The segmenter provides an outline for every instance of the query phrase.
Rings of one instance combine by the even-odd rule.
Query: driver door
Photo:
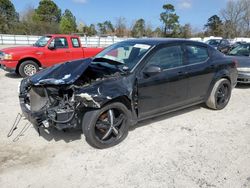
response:
[[[187,90],[188,80],[186,76],[186,72],[184,64],[184,56],[183,49],[181,45],[174,45],[172,46],[164,46],[156,50],[156,51],[147,61],[145,66],[142,70],[138,79],[138,100],[139,118],[142,119],[152,115],[176,108],[184,104],[187,100]],[[157,66],[161,68],[160,72],[154,75],[150,76],[146,76],[144,72],[147,68],[146,67],[153,66]]]
[[[56,37],[50,42],[49,46],[50,45],[54,46],[54,49],[47,49],[45,53],[45,63],[44,63],[47,67],[58,63],[62,63],[68,61],[72,59],[71,51],[70,51],[68,43],[66,38],[62,37]]]

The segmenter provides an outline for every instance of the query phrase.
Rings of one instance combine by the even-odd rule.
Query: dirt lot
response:
[[[250,87],[242,86],[234,89],[232,98],[227,108],[221,111],[213,111],[199,105],[194,107],[140,123],[135,129],[131,130],[127,139],[117,146],[106,150],[100,150],[94,149],[88,145],[80,131],[61,132],[53,131],[47,135],[44,131],[40,137],[32,126],[28,127],[27,131],[20,137],[13,141],[17,135],[24,127],[27,121],[22,119],[19,127],[11,138],[7,138],[7,134],[13,123],[17,114],[20,110],[17,95],[18,84],[21,79],[13,74],[7,74],[0,69],[0,117],[1,121],[0,142],[0,187],[7,187],[104,187],[188,187],[192,188],[199,187],[230,187],[235,188],[250,187]]]

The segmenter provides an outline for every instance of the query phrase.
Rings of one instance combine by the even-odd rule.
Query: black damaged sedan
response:
[[[92,146],[98,148],[107,148],[115,145],[121,142],[128,134],[129,126],[135,125],[139,121],[173,111],[201,103],[205,103],[210,108],[217,110],[223,109],[229,102],[232,88],[236,85],[237,77],[236,63],[230,57],[226,57],[222,54],[208,45],[201,43],[192,41],[177,39],[139,39],[135,40],[129,40],[115,44],[107,48],[99,54],[94,59],[85,59],[63,63],[41,71],[31,77],[21,81],[19,99],[24,116],[37,127],[54,127],[60,130],[71,128],[81,128],[85,136],[87,142]]]

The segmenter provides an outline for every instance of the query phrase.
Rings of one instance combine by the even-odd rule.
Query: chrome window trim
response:
[[[188,67],[193,65],[202,64],[206,63],[210,58],[209,56],[206,60],[201,62],[192,64],[188,64],[176,67],[172,68],[164,69],[161,71],[166,71],[180,68]]]

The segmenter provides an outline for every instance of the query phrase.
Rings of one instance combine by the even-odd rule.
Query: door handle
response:
[[[179,71],[178,74],[180,76],[186,75],[187,73],[188,72]]]
[[[70,50],[66,50],[65,52],[68,53],[70,53]]]
[[[210,68],[214,69],[215,67],[215,65],[210,65]]]

